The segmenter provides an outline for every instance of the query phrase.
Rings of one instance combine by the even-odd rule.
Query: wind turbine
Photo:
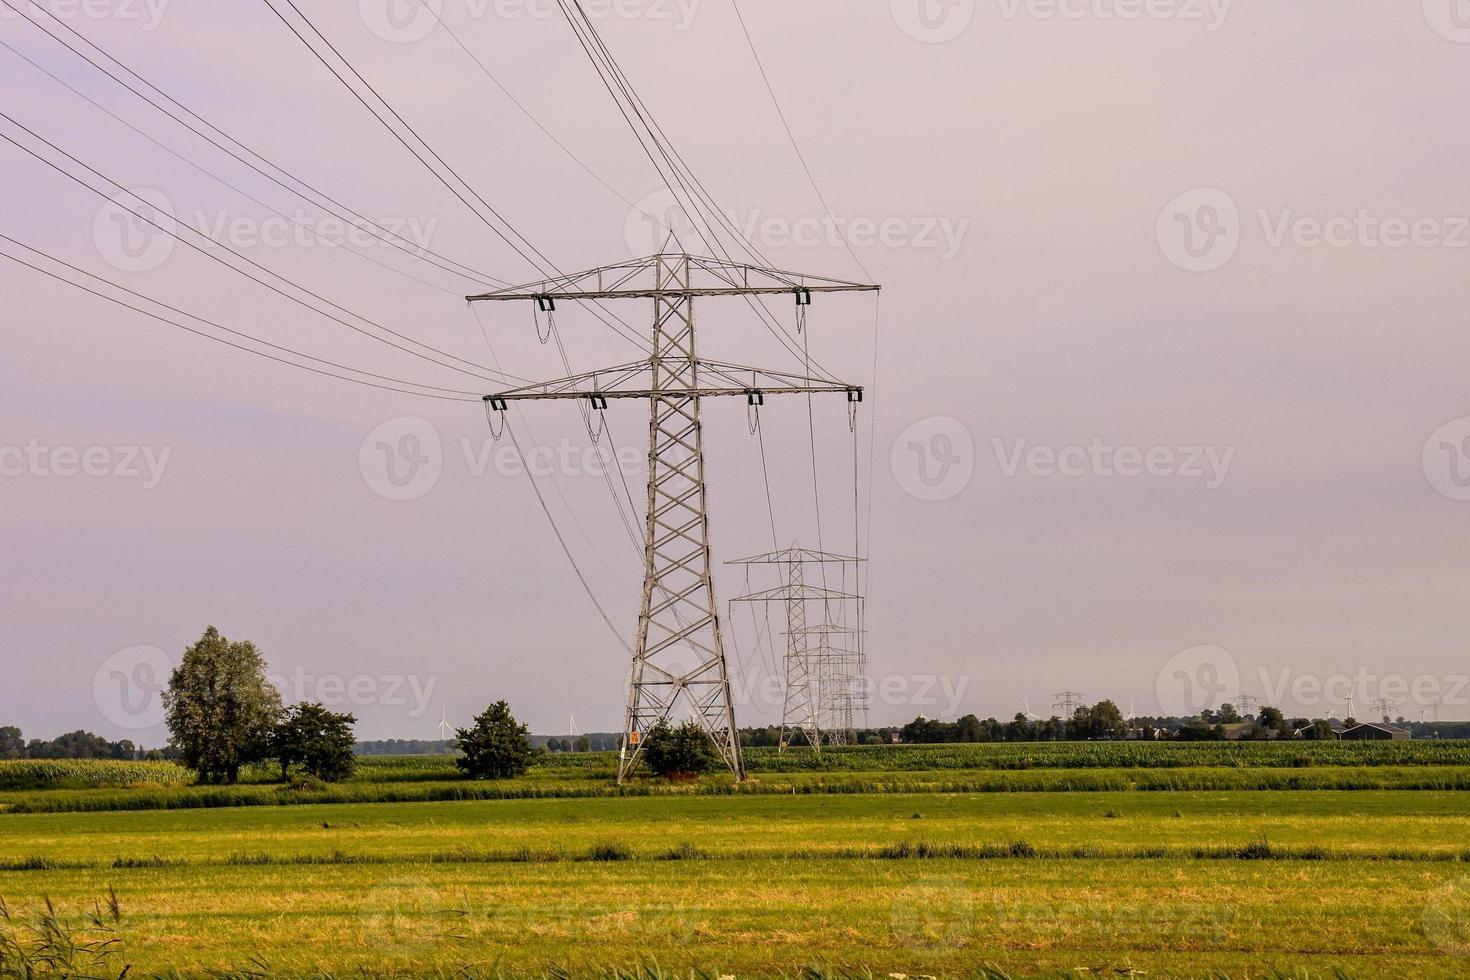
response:
[[[442,707],[442,712],[441,721],[438,726],[438,731],[441,741],[449,741],[449,733],[453,733],[453,728],[447,720],[447,707]]]
[[[1034,715],[1029,707],[1029,699],[1023,699],[1023,705],[1024,709],[1023,714],[1028,721],[1041,721],[1042,719],[1038,716]]]

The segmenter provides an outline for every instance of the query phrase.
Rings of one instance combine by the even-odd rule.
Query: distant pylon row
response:
[[[862,559],[793,547],[727,563],[732,565],[773,566],[780,576],[781,585],[735,598],[734,602],[767,602],[784,604],[787,616],[783,709],[780,750],[800,739],[818,751],[822,745],[850,744],[859,725],[866,726],[867,696],[867,670],[863,623],[863,597],[857,592],[841,591],[807,583],[806,566],[854,565],[853,582],[861,581],[856,570]]]

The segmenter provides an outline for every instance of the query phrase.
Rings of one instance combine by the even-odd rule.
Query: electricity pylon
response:
[[[787,612],[787,647],[784,665],[783,717],[778,751],[782,751],[799,735],[819,753],[822,743],[845,745],[853,729],[853,713],[861,694],[855,689],[866,672],[859,640],[850,650],[832,645],[833,635],[861,635],[860,630],[828,622],[808,624],[807,603],[820,601],[829,618],[833,604],[854,603],[856,620],[861,623],[863,597],[806,584],[805,566],[809,564],[858,563],[861,559],[794,547],[726,563],[733,565],[771,565],[782,567],[782,586],[734,598],[735,602],[783,602]]]
[[[1061,717],[1065,720],[1071,719],[1079,708],[1084,707],[1084,696],[1081,692],[1065,691],[1054,695],[1057,700],[1052,706],[1053,710],[1058,710],[1062,712]]]
[[[721,297],[793,296],[802,313],[816,293],[876,291],[877,286],[809,276],[680,253],[665,253],[528,285],[469,297],[469,301],[532,301],[540,312],[553,313],[558,302],[592,302],[633,299],[654,301],[650,358],[485,396],[487,411],[505,412],[510,401],[585,399],[593,410],[604,410],[611,399],[642,399],[650,402],[649,469],[645,531],[645,572],[618,770],[619,784],[637,767],[647,732],[684,700],[738,780],[744,777],[711,568],[701,403],[704,398],[735,396],[757,405],[773,394],[845,393],[850,403],[862,400],[862,388],[827,377],[813,377],[707,360],[699,356],[696,341],[695,299]]]

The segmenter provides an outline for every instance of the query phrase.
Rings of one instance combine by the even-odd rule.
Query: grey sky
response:
[[[1381,695],[1382,677],[1433,678],[1444,717],[1466,717],[1467,519],[1452,447],[1470,434],[1469,414],[1467,309],[1470,12],[1460,0],[1258,3],[1003,0],[918,3],[742,0],[742,8],[788,117],[833,209],[891,232],[857,254],[883,285],[876,388],[861,420],[866,495],[868,425],[878,425],[872,487],[870,668],[903,692],[873,706],[875,724],[958,710],[1005,716],[1067,687],[1153,712],[1170,658],[1203,644],[1227,649],[1246,693],[1263,698],[1286,678],[1359,674],[1357,704]],[[479,405],[431,402],[333,382],[187,336],[0,261],[0,447],[146,447],[163,476],[67,476],[28,462],[0,480],[2,722],[45,737],[76,726],[157,743],[161,733],[119,725],[104,665],[119,650],[151,645],[175,656],[209,624],[260,644],[277,673],[342,677],[366,737],[432,737],[443,708],[454,721],[502,696],[539,731],[617,728],[627,661],[576,583],[524,476],[472,473],[488,435]],[[563,22],[513,4],[443,0],[444,17],[536,117],[618,193],[601,186],[530,123],[442,33],[398,44],[371,31],[373,4],[306,2],[302,8],[458,170],[563,270],[629,258],[641,228],[623,198],[657,208],[659,183]],[[78,30],[256,149],[375,220],[416,222],[437,251],[516,282],[538,278],[401,148],[259,2],[107,4],[102,18],[51,0]],[[822,212],[781,129],[727,0],[595,5],[602,35],[702,180],[782,267],[855,279],[862,275],[840,246],[786,243]],[[3,50],[4,111],[126,186],[162,189],[178,218],[227,230],[250,256],[352,309],[467,359],[489,357],[458,280],[377,246],[366,253],[448,288],[437,292],[330,247],[254,243],[270,215],[154,147]],[[228,326],[385,374],[442,384],[464,381],[304,311],[180,247],[149,272],[110,266],[98,198],[2,142],[4,233]],[[709,406],[713,542],[720,561],[769,548],[763,489],[742,405]],[[290,214],[300,203],[192,138],[3,10],[0,38],[171,146]],[[595,476],[558,479],[586,538],[546,484],[569,544],[620,628],[632,631],[639,561]],[[426,420],[442,440],[442,476],[420,500],[386,501],[364,477],[358,453],[377,426],[408,415]],[[815,545],[804,404],[770,404],[764,414],[779,536]],[[812,308],[812,352],[839,375],[872,386],[874,301],[848,296]],[[852,455],[843,404],[816,405],[827,550],[852,549]],[[521,307],[480,311],[501,363],[524,378],[564,373]],[[706,351],[734,361],[793,366],[750,316],[711,304],[701,315]],[[561,316],[574,368],[632,359],[633,349],[587,317]],[[586,447],[571,408],[534,405],[526,415],[537,444]],[[939,434],[974,470],[936,491],[917,477]],[[609,413],[616,442],[639,448],[647,421],[628,406]],[[761,661],[748,614],[735,612],[745,675]],[[742,724],[779,718],[778,704],[739,708]],[[1052,471],[1046,452],[1060,452],[1083,476]],[[1305,694],[1286,710],[1341,710]],[[721,603],[745,582],[725,574]],[[644,330],[641,303],[623,315]]]

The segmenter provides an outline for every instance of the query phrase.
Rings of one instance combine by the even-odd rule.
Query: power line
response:
[[[465,375],[491,381],[498,380],[478,373],[489,369],[406,336],[337,304],[248,258],[229,246],[217,241],[183,222],[178,222],[178,226],[213,244],[251,266],[329,306],[402,340],[439,355],[475,367],[475,371],[466,370],[378,336],[356,325],[319,309],[236,266],[132,209],[124,206],[96,187],[8,135],[0,132],[0,137],[100,197],[113,203],[138,219],[211,260],[249,279],[300,306],[379,342],[419,358]],[[0,110],[0,117],[75,164],[131,197],[138,198],[130,190],[68,153]],[[501,375],[512,380],[520,380],[507,375]]]
[[[30,245],[0,234],[0,239],[39,255],[75,272],[188,318],[273,349],[335,368],[387,381],[394,384],[381,384],[341,375],[284,358],[215,336],[108,295],[4,251],[0,251],[1,256],[59,282],[124,308],[206,339],[282,364],[324,376],[381,390],[447,401],[468,402],[478,400],[472,393],[434,394],[430,391],[449,392],[453,389],[436,389],[424,385],[429,391],[415,391],[393,385],[419,385],[417,383],[375,374],[278,345],[232,329],[135,292],[103,278],[75,267]]]
[[[742,13],[738,0],[731,0],[732,6],[770,98],[811,186],[823,208],[825,213],[829,215],[833,213],[795,136],[792,128],[778,98]],[[873,277],[856,253],[848,239],[837,229],[844,246],[863,275],[871,281]]]
[[[173,120],[212,146],[314,207],[318,207],[359,229],[371,231],[375,237],[415,258],[469,281],[490,285],[504,285],[503,281],[444,256],[427,247],[407,242],[380,224],[364,217],[272,161],[179,101],[49,12],[35,0],[29,1],[77,39],[159,96],[242,150],[321,200],[315,200],[220,142],[125,80],[6,0],[0,0],[3,5],[24,18],[37,29],[141,100]]]
[[[477,192],[403,117],[301,11],[292,0],[284,0],[312,32],[374,97],[414,138],[496,221],[491,220],[477,208],[395,128],[362,95],[317,49],[276,6],[274,0],[264,0],[276,16],[373,116],[441,183],[483,223],[525,261],[543,275],[547,275],[543,263],[559,276],[565,275]],[[647,344],[628,330],[627,325],[599,316],[604,323],[644,350],[648,350]],[[512,240],[512,234],[534,254],[534,258]]]
[[[596,172],[557,137],[492,73],[481,58],[473,52],[432,6],[424,0],[418,0],[420,7],[435,19],[436,23],[475,64],[491,83],[495,85],[506,98],[558,148],[591,177],[625,204],[637,210],[637,206]],[[654,216],[644,214],[649,218],[657,220]]]
[[[313,225],[299,222],[251,194],[234,183],[206,168],[170,147],[73,86],[1,39],[0,45],[41,73],[129,129],[190,167],[296,227],[310,233],[314,239],[335,248],[346,248],[348,252],[389,271],[439,291],[458,296],[459,291],[449,289],[383,262],[372,256],[320,234]]]

